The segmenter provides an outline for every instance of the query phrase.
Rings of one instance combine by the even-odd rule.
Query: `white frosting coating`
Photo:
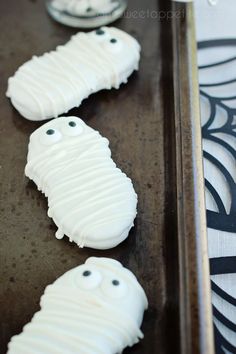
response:
[[[121,353],[125,347],[134,345],[144,336],[140,329],[143,318],[143,314],[148,305],[145,293],[134,275],[117,261],[107,258],[100,258],[90,257],[84,264],[69,271],[59,278],[51,285],[47,286],[40,302],[41,310],[35,314],[30,323],[25,326],[21,334],[13,336],[8,346],[8,354],[60,354],[110,354]]]
[[[90,17],[88,16],[93,16],[96,14],[108,14],[115,10],[119,5],[119,0],[112,0],[114,1],[108,0],[53,0],[52,2],[52,6],[56,9],[60,11],[65,11],[70,14],[72,15],[83,16]]]
[[[119,88],[121,83],[126,83],[128,78],[134,70],[137,70],[140,57],[140,47],[137,41],[132,37],[126,33],[116,28],[109,27],[104,27],[98,30],[87,33],[81,32],[71,37],[70,41],[63,46],[58,46],[56,50],[39,57],[34,56],[31,60],[22,65],[8,81],[8,89],[6,94],[10,98],[13,105],[24,117],[30,120],[43,120],[54,117],[66,112],[72,108],[80,105],[81,101],[92,93],[104,89]]]
[[[80,119],[76,117],[62,117],[45,124],[35,131],[30,138],[27,163],[25,170],[25,174],[36,183],[38,187],[48,198],[49,209],[48,214],[59,228],[55,236],[59,239],[66,235],[81,247],[85,246],[100,249],[113,248],[127,237],[136,215],[137,196],[133,188],[132,181],[116,166],[111,157],[108,140],[104,138],[96,131],[89,127]]]

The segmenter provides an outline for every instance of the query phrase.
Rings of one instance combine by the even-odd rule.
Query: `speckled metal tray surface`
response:
[[[116,26],[130,33],[140,41],[142,48],[142,56],[139,72],[132,75],[128,83],[119,89],[97,93],[85,100],[79,109],[73,109],[70,113],[79,116],[109,139],[113,158],[126,174],[131,177],[139,197],[138,214],[135,224],[127,240],[117,247],[107,251],[80,249],[66,238],[60,241],[55,238],[56,227],[47,216],[47,200],[24,175],[29,136],[41,123],[27,121],[18,114],[5,96],[7,80],[17,68],[34,54],[39,55],[54,48],[59,44],[65,43],[76,30],[57,24],[46,13],[44,2],[39,0],[0,1],[0,35],[1,39],[0,58],[0,157],[1,267],[1,289],[0,293],[1,309],[0,352],[5,353],[10,337],[19,332],[39,308],[39,300],[46,286],[66,271],[82,263],[90,256],[108,256],[119,260],[134,272],[145,289],[150,305],[143,322],[144,339],[132,348],[126,349],[124,353],[173,353],[178,354],[213,353],[208,265],[206,247],[200,127],[198,107],[198,91],[196,75],[195,46],[193,35],[192,6],[165,1],[147,0],[130,0],[127,15],[116,22]],[[180,11],[181,15],[174,15],[176,11]]]

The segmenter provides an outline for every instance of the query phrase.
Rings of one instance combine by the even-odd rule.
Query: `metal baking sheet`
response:
[[[139,72],[132,75],[127,85],[123,85],[119,90],[104,91],[94,94],[83,102],[79,109],[73,109],[70,113],[79,116],[109,139],[113,158],[121,169],[132,179],[139,198],[137,219],[128,239],[116,248],[106,251],[80,249],[66,238],[60,241],[55,239],[56,226],[47,216],[47,200],[24,175],[29,136],[41,123],[27,121],[19,115],[5,96],[7,80],[17,68],[34,54],[39,55],[54,48],[59,44],[65,43],[76,30],[57,24],[47,15],[43,0],[14,0],[0,2],[0,59],[1,63],[0,100],[0,156],[1,268],[1,287],[0,292],[1,310],[0,352],[5,353],[10,337],[19,332],[39,308],[39,300],[46,286],[66,271],[82,263],[90,256],[108,256],[119,260],[136,274],[148,295],[150,309],[146,312],[142,328],[146,337],[133,348],[126,349],[125,353],[147,354],[154,353],[213,354],[208,263],[207,259],[201,154],[201,144],[197,86],[192,5],[152,0],[130,0],[126,15],[114,24],[138,38],[142,46],[142,56]]]

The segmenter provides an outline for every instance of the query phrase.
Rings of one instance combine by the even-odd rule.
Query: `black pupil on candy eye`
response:
[[[96,29],[96,34],[99,35],[103,35],[105,33],[102,29],[98,29],[97,31]]]
[[[114,38],[113,38],[109,41],[112,43],[116,43],[118,41]]]
[[[47,135],[52,135],[56,132],[52,129],[48,129],[46,132]]]
[[[91,271],[90,271],[87,270],[83,272],[83,276],[85,276],[86,277],[91,275]]]
[[[74,127],[76,126],[76,123],[72,121],[70,121],[69,124],[69,126]]]
[[[113,280],[112,283],[114,286],[117,286],[121,283],[117,280]]]
[[[86,10],[87,12],[91,12],[92,11],[92,7],[88,7]]]

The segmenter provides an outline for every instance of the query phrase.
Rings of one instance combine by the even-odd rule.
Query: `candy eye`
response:
[[[105,294],[106,295],[114,299],[119,299],[125,296],[127,293],[128,288],[126,284],[122,281],[115,278],[113,279],[105,280],[102,284],[102,290]]]
[[[96,31],[96,35],[101,36],[105,34],[105,31],[104,30],[100,28],[101,29],[97,29]]]
[[[91,13],[93,10],[93,8],[91,7],[87,7],[86,11],[87,13]]]
[[[91,33],[94,39],[98,42],[103,42],[104,40],[109,38],[109,33],[102,28],[100,28],[96,30]]]
[[[76,282],[79,287],[80,288],[86,290],[94,289],[94,288],[98,287],[101,282],[101,280],[102,278],[100,273],[96,270],[89,268],[85,267],[87,266],[82,266],[76,276]]]
[[[49,128],[45,131],[43,133],[41,137],[40,138],[41,143],[45,145],[51,145],[55,143],[56,143],[61,140],[62,136],[59,130]]]
[[[112,280],[112,285],[117,286],[121,285],[119,284],[121,283],[117,280]]]
[[[121,51],[123,46],[123,42],[122,41],[115,38],[110,38],[108,42],[104,43],[104,45],[105,49],[111,52],[116,53],[117,53]]]
[[[68,136],[76,136],[80,135],[83,131],[83,128],[80,123],[76,122],[73,120],[72,120],[67,123],[68,124],[64,127],[63,132],[64,134]]]

